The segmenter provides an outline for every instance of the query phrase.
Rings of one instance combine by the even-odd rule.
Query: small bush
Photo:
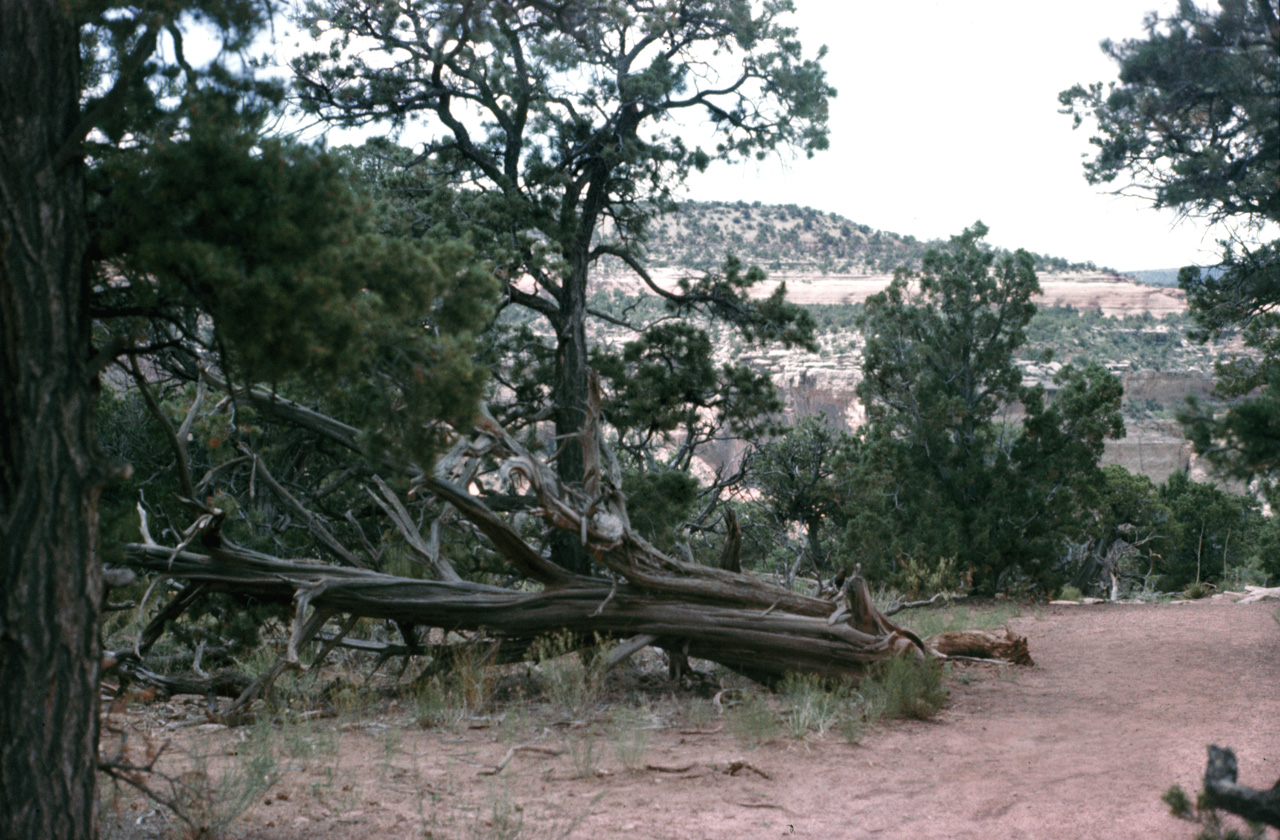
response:
[[[846,685],[828,685],[815,675],[788,675],[781,687],[780,692],[789,707],[787,715],[787,728],[791,737],[799,739],[812,732],[820,736],[840,725],[841,721],[852,712],[861,718],[861,711],[852,707],[851,693]]]
[[[770,707],[766,697],[752,693],[746,696],[741,703],[726,712],[726,723],[729,730],[736,738],[751,749],[777,739],[782,731],[782,724],[778,715]]]
[[[473,644],[459,644],[451,652],[452,666],[446,674],[437,674],[416,684],[413,698],[419,724],[426,727],[441,726],[456,726],[467,718],[482,714],[493,703],[497,674],[486,654]]]
[[[933,659],[904,655],[895,657],[874,666],[859,688],[869,719],[888,718],[928,719],[934,717],[945,705],[948,696],[941,663]]]
[[[1222,580],[1222,589],[1232,591],[1242,591],[1248,585],[1264,586],[1267,584],[1268,576],[1261,559],[1257,557],[1251,557],[1246,561],[1228,568]]]
[[[626,770],[633,772],[643,769],[648,748],[650,731],[647,727],[650,722],[650,716],[642,709],[628,707],[616,710],[611,721],[612,729],[611,734],[615,755]]]
[[[1184,598],[1192,600],[1201,599],[1207,597],[1213,592],[1213,586],[1202,582],[1196,582],[1187,587],[1182,594]]]
[[[1062,587],[1059,597],[1060,600],[1079,601],[1083,599],[1083,594],[1081,590],[1075,586],[1067,585]]]
[[[175,779],[171,779],[167,803],[176,817],[185,824],[187,838],[223,838],[230,825],[250,808],[279,781],[281,774],[275,755],[275,741],[268,722],[259,725],[251,738],[247,739],[234,761],[218,761],[218,757],[204,752],[192,751],[188,758],[188,769]]]
[[[577,647],[574,637],[567,632],[538,638],[531,647],[528,657],[537,663],[537,679],[542,691],[548,700],[571,718],[582,718],[602,701],[604,676],[598,664],[603,661],[602,650],[597,649],[589,664],[584,664],[582,656],[572,654]]]

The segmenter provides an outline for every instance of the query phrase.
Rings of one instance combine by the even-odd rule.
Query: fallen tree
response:
[[[706,566],[667,556],[638,535],[629,523],[618,466],[600,434],[596,401],[581,437],[588,468],[582,485],[568,486],[484,411],[469,438],[460,438],[431,474],[419,473],[411,492],[428,491],[444,505],[440,516],[459,516],[481,534],[525,582],[517,589],[463,581],[430,539],[424,539],[400,499],[376,475],[369,492],[437,580],[419,580],[361,568],[276,557],[234,546],[216,534],[223,518],[216,509],[205,510],[176,546],[161,546],[150,537],[143,514],[143,541],[125,546],[123,564],[187,584],[160,613],[161,628],[199,598],[219,592],[293,607],[293,626],[288,645],[273,668],[242,691],[226,715],[242,710],[285,669],[301,667],[298,653],[306,644],[337,645],[360,647],[359,641],[323,630],[331,619],[371,618],[395,622],[405,639],[402,646],[373,646],[383,655],[430,655],[440,658],[444,651],[423,647],[418,630],[466,631],[490,645],[496,661],[518,661],[536,637],[565,632],[585,645],[598,638],[623,640],[612,662],[650,643],[682,658],[691,656],[716,662],[763,683],[774,683],[794,672],[856,679],[873,663],[898,655],[948,657],[948,653],[888,618],[876,608],[866,582],[854,568],[826,598],[796,593],[759,574],[738,571],[734,558]],[[540,517],[548,527],[575,533],[597,563],[599,576],[576,575],[557,565],[522,537],[520,530],[486,503],[477,475],[482,458],[500,464],[495,473],[505,496],[522,499],[523,514]],[[260,407],[306,421],[308,428],[353,449],[359,445],[353,430],[261,391],[247,395]],[[968,638],[962,654],[1029,663],[1025,640],[1009,637]],[[157,634],[154,620],[135,651],[114,654],[124,662],[138,662]]]

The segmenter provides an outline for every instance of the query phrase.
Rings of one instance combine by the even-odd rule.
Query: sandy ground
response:
[[[1196,828],[1171,818],[1159,795],[1174,783],[1196,792],[1210,743],[1236,748],[1244,785],[1269,788],[1280,776],[1280,634],[1275,601],[1240,606],[1221,599],[1180,605],[1110,605],[1028,608],[1012,627],[1028,637],[1037,667],[1006,670],[974,666],[953,679],[950,706],[934,721],[892,724],[872,731],[854,746],[836,735],[799,741],[784,738],[750,750],[710,718],[691,722],[686,704],[652,705],[645,769],[628,771],[603,730],[515,723],[485,728],[423,729],[394,709],[375,719],[353,723],[315,721],[308,736],[293,734],[294,757],[282,759],[283,780],[226,831],[228,837],[252,839],[485,837],[664,838],[1059,838],[1193,838]],[[165,727],[164,718],[190,713],[178,702],[117,715],[139,745],[143,732],[170,743],[170,755],[204,752],[223,762],[252,747],[262,730]],[[124,795],[103,812],[115,829],[107,837],[183,836],[159,812]],[[496,777],[479,774],[496,766],[514,743],[558,752],[520,751]],[[309,739],[325,748],[298,748]]]

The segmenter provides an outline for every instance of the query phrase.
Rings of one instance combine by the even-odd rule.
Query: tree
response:
[[[1222,263],[1213,270],[1185,267],[1178,278],[1205,338],[1240,328],[1252,353],[1219,365],[1219,389],[1226,397],[1252,396],[1236,402],[1220,417],[1194,406],[1184,420],[1198,450],[1240,475],[1274,482],[1280,460],[1275,423],[1280,407],[1277,351],[1280,347],[1280,240],[1262,241],[1267,226],[1280,223],[1280,115],[1274,104],[1280,99],[1280,6],[1273,0],[1225,0],[1216,11],[1203,10],[1185,0],[1169,18],[1148,17],[1146,39],[1101,45],[1119,66],[1119,84],[1075,86],[1058,97],[1078,127],[1086,115],[1096,120],[1096,157],[1084,165],[1090,183],[1111,183],[1126,176],[1125,188],[1146,196],[1158,207],[1168,207],[1232,225],[1232,241],[1223,243]]]
[[[9,2],[0,7],[3,139],[0,208],[2,366],[0,370],[0,577],[4,584],[0,629],[0,835],[16,837],[93,837],[98,732],[99,616],[104,589],[97,528],[99,491],[112,478],[127,478],[128,464],[112,467],[94,445],[94,404],[99,376],[118,359],[137,384],[174,454],[185,505],[220,523],[227,512],[212,510],[193,493],[188,435],[208,386],[227,389],[231,415],[222,435],[243,444],[253,430],[236,422],[237,401],[247,399],[246,381],[264,376],[283,384],[299,372],[324,375],[340,386],[355,373],[378,387],[361,402],[413,411],[412,422],[375,421],[348,428],[371,452],[428,454],[437,440],[433,419],[468,419],[484,381],[469,363],[468,330],[484,321],[485,280],[472,271],[465,252],[386,241],[366,229],[340,162],[311,147],[263,136],[260,125],[281,101],[281,87],[227,67],[267,20],[270,5],[247,1],[149,6]],[[197,68],[186,60],[183,32],[199,21],[221,34],[223,51],[210,65]],[[196,392],[182,429],[171,425],[152,389],[186,377]]]
[[[102,590],[101,571],[90,561],[95,549],[95,492],[106,476],[92,448],[92,367],[88,352],[89,325],[81,265],[87,247],[84,172],[73,153],[80,138],[79,27],[65,4],[51,0],[0,5],[0,126],[0,354],[0,608],[0,834],[10,837],[89,838],[95,836],[94,804],[99,656],[97,625]]]
[[[810,154],[826,147],[827,100],[834,95],[817,60],[804,60],[794,31],[779,22],[791,3],[693,0],[668,5],[639,0],[615,3],[572,3],[369,2],[365,0],[309,2],[300,21],[335,47],[296,60],[297,87],[304,109],[338,125],[357,126],[384,119],[396,130],[419,118],[432,132],[416,158],[452,175],[485,208],[486,224],[501,233],[500,269],[507,301],[530,309],[546,320],[554,336],[548,407],[563,449],[556,463],[563,481],[581,481],[585,464],[576,437],[586,419],[590,273],[605,256],[623,261],[657,293],[679,307],[709,307],[740,323],[771,329],[771,313],[749,302],[742,290],[713,278],[672,291],[653,282],[643,265],[644,234],[652,215],[670,209],[673,190],[692,169],[704,169],[714,157],[762,156],[779,147],[796,147]],[[718,138],[714,151],[688,146],[675,126],[686,116],[704,115]],[[556,545],[557,557],[576,571],[586,571],[587,557],[566,537]]]
[[[1146,585],[1157,569],[1163,570],[1162,559],[1181,529],[1171,519],[1170,510],[1161,501],[1156,487],[1148,476],[1131,473],[1121,465],[1109,465],[1102,468],[1102,483],[1087,505],[1087,516],[1077,538],[1068,546],[1065,582],[1085,592],[1095,585],[1109,586],[1112,599],[1118,599],[1123,579],[1136,580]]]
[[[824,539],[828,532],[840,526],[839,514],[849,494],[849,471],[839,468],[846,450],[852,443],[850,436],[830,425],[825,416],[810,416],[801,419],[793,428],[762,445],[747,457],[746,468],[750,476],[749,482],[760,497],[751,506],[755,515],[751,530],[761,534],[755,541],[760,547],[775,551],[785,546],[787,555],[781,578],[787,586],[804,568],[820,578],[833,575],[828,559],[833,547]],[[800,528],[801,538],[797,544],[790,531]]]
[[[1175,539],[1164,554],[1162,586],[1167,589],[1178,589],[1194,583],[1222,581],[1229,567],[1236,566],[1250,554],[1256,540],[1261,518],[1256,501],[1224,490],[1211,484],[1192,481],[1180,472],[1174,472],[1159,489],[1160,500],[1169,511],[1171,532]]]
[[[1043,388],[1025,388],[1014,355],[1024,343],[1039,287],[1031,256],[1024,251],[999,257],[980,243],[988,229],[979,222],[951,240],[949,249],[928,251],[918,275],[901,268],[886,291],[869,298],[859,322],[867,341],[858,393],[868,408],[868,429],[862,459],[883,473],[882,512],[895,524],[896,539],[882,545],[926,576],[943,564],[953,564],[955,573],[972,573],[974,585],[989,590],[1009,583],[1008,574],[1046,575],[1061,524],[1078,503],[1077,494],[1094,479],[1105,439],[1124,434],[1119,408],[1122,390],[1117,380],[1100,367],[1062,369],[1057,378],[1058,396],[1047,402]],[[997,418],[1020,403],[1026,413],[1020,426]],[[851,533],[850,552],[860,550],[859,536]],[[897,559],[883,558],[892,569]]]

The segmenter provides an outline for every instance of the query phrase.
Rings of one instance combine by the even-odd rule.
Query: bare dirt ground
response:
[[[688,701],[652,704],[647,713],[649,740],[643,758],[623,761],[601,726],[571,728],[512,718],[486,728],[424,729],[395,706],[373,717],[316,721],[290,733],[260,728],[166,727],[164,721],[195,709],[173,701],[117,715],[137,745],[147,732],[174,757],[205,753],[213,766],[228,767],[265,737],[279,739],[281,781],[224,832],[243,839],[523,837],[628,838],[984,838],[1193,838],[1195,827],[1171,818],[1159,795],[1174,783],[1195,794],[1210,743],[1233,747],[1240,758],[1241,783],[1267,789],[1280,777],[1280,636],[1276,601],[1242,605],[1221,599],[1186,604],[1028,607],[1012,626],[1028,638],[1037,666],[1007,671],[978,665],[952,674],[951,703],[935,721],[891,724],[872,730],[856,745],[835,734],[799,741],[784,737],[751,750],[719,724],[704,700],[705,719],[693,721]],[[103,802],[109,837],[183,836],[182,828],[127,794],[112,800],[109,788]],[[486,777],[514,745],[524,745],[500,774]]]

